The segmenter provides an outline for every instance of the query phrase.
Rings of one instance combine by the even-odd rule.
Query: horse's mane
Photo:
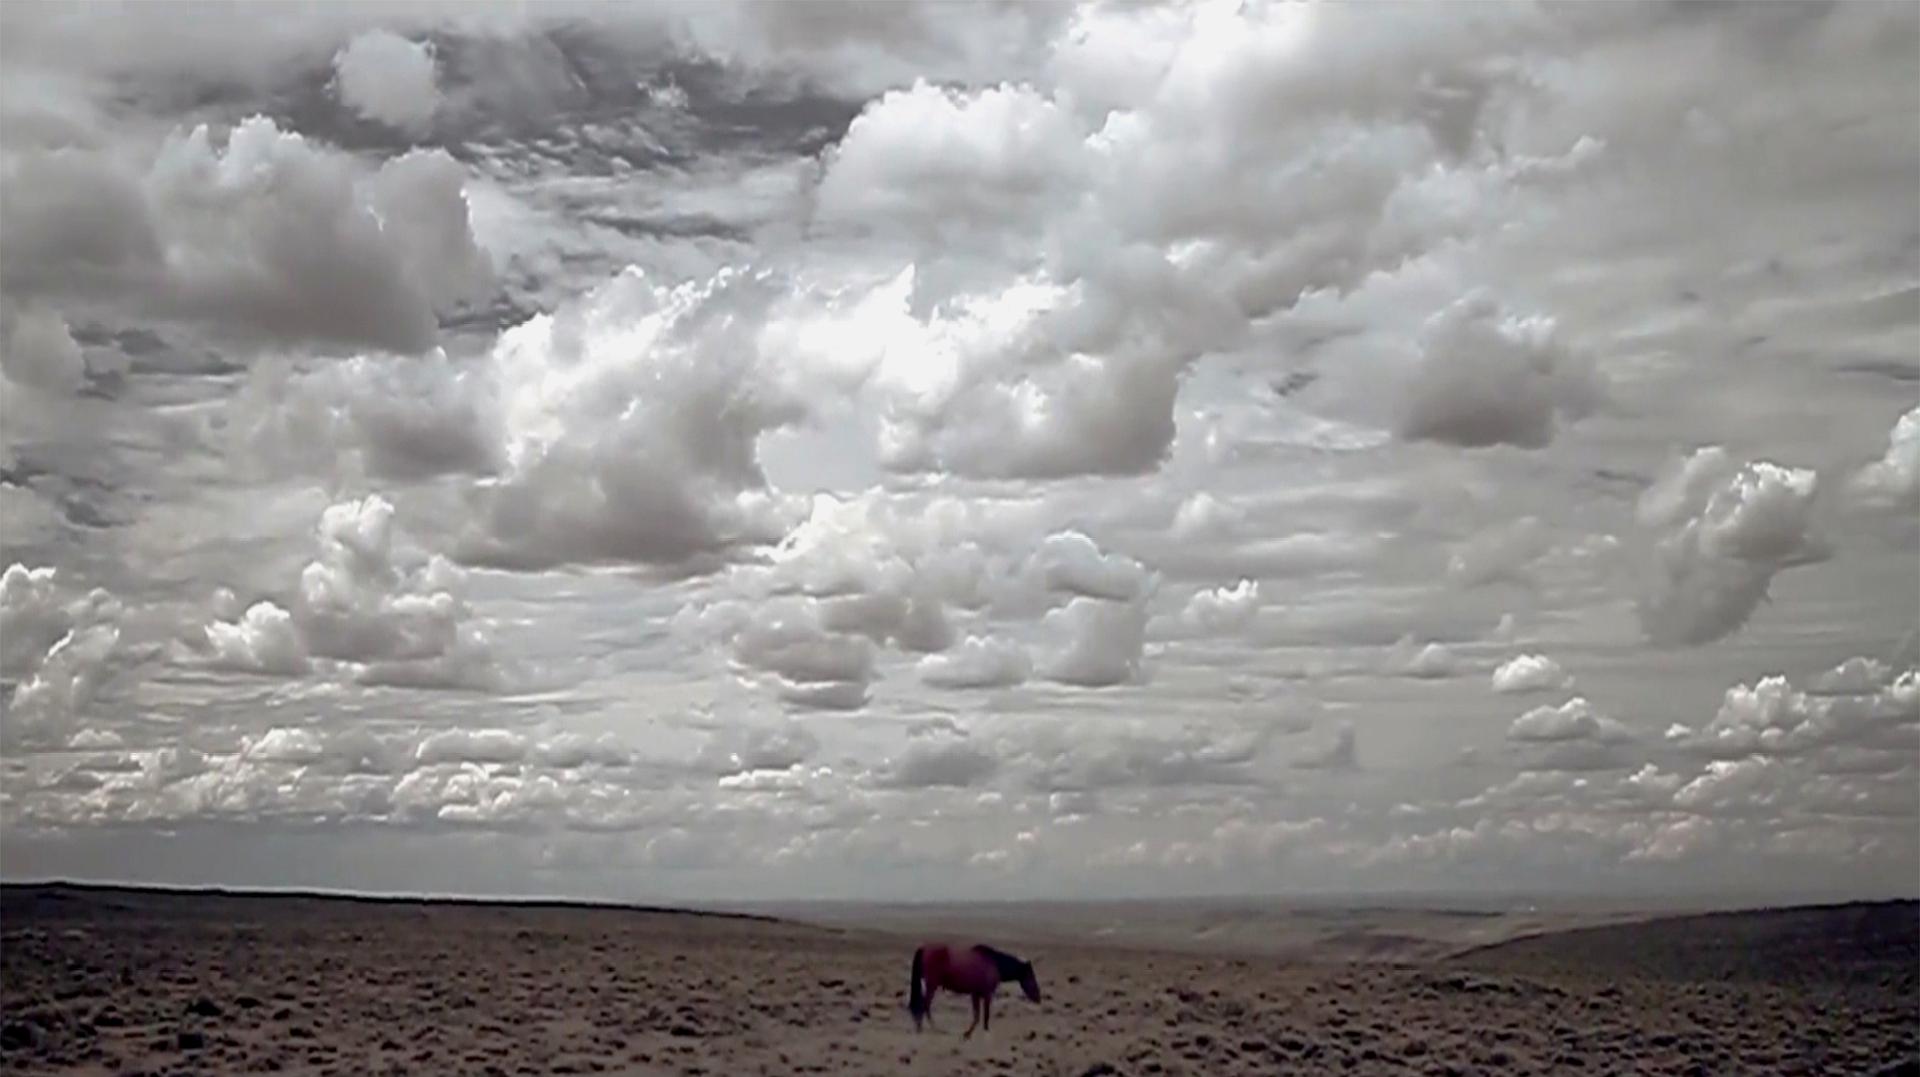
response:
[[[999,976],[1004,980],[1018,980],[1027,971],[1027,963],[1010,954],[987,945],[981,944],[972,948],[978,953],[990,959],[995,965]]]

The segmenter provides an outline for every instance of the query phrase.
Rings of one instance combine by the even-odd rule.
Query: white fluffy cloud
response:
[[[317,557],[305,567],[285,607],[266,597],[241,610],[233,593],[224,591],[216,598],[216,619],[205,628],[202,650],[215,667],[269,675],[296,676],[307,673],[314,659],[326,660],[368,684],[481,689],[500,687],[503,675],[484,626],[465,601],[466,574],[441,555],[426,556],[396,540],[393,505],[379,495],[328,506],[316,527]]]
[[[1494,692],[1501,694],[1518,694],[1569,690],[1573,685],[1573,680],[1551,657],[1535,654],[1518,655],[1499,666],[1492,675],[1491,685]]]
[[[920,678],[928,685],[939,688],[959,689],[1005,688],[1022,684],[1032,674],[1032,662],[1025,649],[1009,641],[971,636],[945,653],[928,655],[919,661]]]
[[[1453,676],[1459,670],[1459,660],[1452,650],[1440,642],[1430,642],[1420,647],[1405,659],[1403,670],[1409,676],[1424,679],[1439,679]]]
[[[1720,447],[1701,448],[1677,463],[1641,495],[1637,520],[1652,535],[1652,562],[1639,613],[1649,639],[1657,643],[1701,644],[1722,638],[1741,628],[1766,596],[1774,576],[1784,569],[1825,559],[1829,550],[1814,528],[1813,508],[1816,480],[1814,471],[1761,462],[1738,464]]]
[[[965,787],[982,783],[996,772],[999,764],[992,754],[966,739],[942,737],[916,739],[886,765],[879,777],[880,784],[894,788]]]
[[[418,131],[430,124],[440,100],[433,49],[427,42],[413,42],[388,30],[376,29],[358,35],[334,58],[335,88],[342,103],[369,119],[403,130]]]
[[[1190,598],[1181,615],[1181,620],[1188,629],[1205,634],[1223,634],[1242,630],[1250,624],[1261,606],[1261,595],[1258,581],[1243,579],[1234,585],[1200,590]]]
[[[1852,476],[1848,489],[1857,502],[1869,508],[1911,515],[1920,511],[1920,405],[1899,416],[1888,436],[1888,446],[1882,458],[1867,464]]]
[[[145,164],[133,164],[104,150],[28,149],[9,154],[0,183],[0,209],[11,223],[0,276],[11,296],[104,305],[118,316],[172,319],[201,324],[226,337],[280,343],[378,347],[403,352],[425,351],[437,337],[438,314],[479,296],[491,283],[491,267],[470,233],[462,168],[442,151],[417,151],[368,170],[352,159],[256,116],[229,130],[222,145],[208,125],[170,135]]]
[[[1142,674],[1146,619],[1144,608],[1136,604],[1102,600],[1082,596],[1047,614],[1042,627],[1059,640],[1041,670],[1048,679],[1080,687],[1112,687],[1137,680]]]
[[[795,510],[768,488],[757,455],[757,438],[794,415],[757,373],[755,346],[730,328],[737,310],[753,308],[761,281],[726,276],[710,282],[670,288],[635,268],[553,315],[541,315],[502,334],[489,357],[504,407],[501,441],[507,466],[498,478],[479,481],[472,494],[475,521],[461,552],[470,560],[530,570],[570,563],[682,564],[743,546],[774,544],[794,520]]]
[[[79,595],[64,584],[57,569],[13,565],[0,578],[0,738],[10,746],[44,747],[62,742],[75,728],[101,688],[122,664],[122,603],[100,588]]]
[[[1588,771],[1629,767],[1633,761],[1624,750],[1638,739],[1631,729],[1619,721],[1599,711],[1583,697],[1577,696],[1556,707],[1545,705],[1529,710],[1514,721],[1507,730],[1507,738],[1527,752],[1533,769],[1545,771]]]
[[[1632,732],[1616,720],[1599,712],[1583,697],[1576,697],[1558,706],[1542,706],[1530,710],[1515,720],[1509,728],[1508,736],[1515,741],[1535,743],[1548,743],[1579,740],[1592,740],[1611,743],[1633,740]]]
[[[781,698],[798,705],[840,710],[857,709],[867,701],[868,685],[876,675],[874,646],[866,637],[833,632],[823,625],[812,607],[797,601],[778,601],[756,610],[732,639],[733,655],[742,666],[770,674]]]
[[[1920,672],[1909,670],[1890,677],[1870,691],[1822,697],[1797,690],[1782,676],[1767,677],[1753,684],[1729,688],[1715,717],[1697,730],[1679,724],[1668,731],[1669,742],[1723,759],[1736,759],[1754,754],[1793,755],[1846,746],[1910,755],[1920,734]]]
[[[1462,299],[1431,317],[1419,334],[1420,364],[1409,385],[1397,429],[1400,437],[1474,447],[1504,444],[1537,449],[1553,440],[1557,417],[1580,418],[1593,409],[1599,394],[1590,361],[1562,340],[1551,318],[1509,314],[1489,295],[1475,294]]]

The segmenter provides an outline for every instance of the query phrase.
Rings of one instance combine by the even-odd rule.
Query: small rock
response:
[[[182,1030],[177,1035],[176,1039],[178,1047],[182,1050],[198,1050],[207,1046],[204,1034],[198,1031],[190,1030]]]
[[[223,1011],[219,1005],[209,998],[201,996],[193,1000],[187,1007],[187,1013],[194,1016],[213,1018],[221,1016]]]

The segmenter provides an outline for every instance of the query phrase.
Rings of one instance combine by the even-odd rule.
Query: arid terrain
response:
[[[7,887],[0,901],[0,1068],[9,1073],[612,1074],[1293,1074],[1920,1074],[1920,903],[1898,902],[1648,920],[1378,910],[1245,913],[1195,908],[1182,932],[1175,907],[1113,912],[1104,920],[1012,906],[877,914],[856,930],[845,912],[812,925],[768,918],[593,907],[402,902],[55,887]],[[905,1011],[908,960],[918,934],[988,935],[997,918],[1037,970],[1046,997],[1039,1006],[1003,991],[992,1029],[963,1042],[967,1002],[942,995],[934,1029],[916,1035]]]

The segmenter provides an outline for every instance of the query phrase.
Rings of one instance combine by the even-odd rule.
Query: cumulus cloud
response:
[[[1888,663],[1865,656],[1855,656],[1845,660],[1832,669],[1816,676],[1809,683],[1809,690],[1817,693],[1840,695],[1870,694],[1892,679],[1893,669]]]
[[[235,621],[214,621],[206,627],[206,641],[212,653],[208,663],[216,668],[284,676],[296,676],[306,673],[310,666],[306,645],[290,613],[272,602],[263,600],[253,604]],[[232,599],[230,592],[216,600],[216,605],[225,605]]]
[[[1257,780],[1255,768],[1274,730],[1269,729],[1196,726],[1171,730],[1131,724],[1115,729],[1098,729],[1083,725],[1045,729],[1009,738],[1032,788],[1049,794],[1089,794],[1106,789],[1249,785]],[[1082,811],[1091,806],[1086,796],[1064,800],[1063,806]]]
[[[364,117],[401,130],[418,131],[429,125],[440,101],[433,47],[427,42],[413,42],[386,29],[376,29],[359,34],[334,57],[335,89],[341,102]]]
[[[491,266],[473,239],[464,195],[465,171],[442,151],[420,151],[387,161],[372,171],[261,116],[232,127],[221,144],[207,125],[169,136],[145,166],[132,165],[100,149],[27,150],[11,155],[0,183],[0,210],[12,224],[0,274],[10,296],[108,305],[123,317],[148,316],[197,323],[225,336],[273,343],[374,347],[420,353],[434,344],[440,314],[481,295],[491,284]]]
[[[1187,629],[1207,635],[1232,633],[1246,628],[1257,614],[1261,604],[1260,586],[1257,581],[1243,579],[1234,585],[1200,590],[1191,597],[1181,613],[1181,622]]]
[[[1089,537],[1075,530],[1047,536],[1033,556],[1034,566],[1049,590],[1124,603],[1140,596],[1148,586],[1148,574],[1140,563],[1122,555],[1106,553]]]
[[[42,747],[61,743],[74,731],[106,683],[134,660],[122,643],[122,623],[127,613],[119,600],[99,587],[81,594],[65,583],[58,570],[13,564],[0,577],[0,737],[9,747]]]
[[[990,778],[998,770],[999,762],[993,755],[965,738],[916,738],[897,756],[890,760],[879,776],[879,785],[901,789],[974,786]]]
[[[780,697],[798,705],[839,710],[857,709],[867,701],[868,686],[876,675],[874,647],[866,637],[833,632],[823,625],[810,605],[794,601],[775,601],[755,610],[731,641],[735,661],[746,668],[771,674]]]
[[[1741,628],[1765,598],[1775,574],[1790,567],[1825,560],[1830,552],[1813,526],[1814,471],[1761,462],[1738,464],[1719,447],[1706,447],[1683,458],[1642,494],[1637,509],[1639,523],[1652,539],[1652,562],[1638,609],[1647,637],[1656,643],[1701,644],[1720,639]]]
[[[1698,729],[1676,724],[1667,734],[1670,743],[1724,760],[1759,754],[1789,756],[1842,747],[1853,747],[1911,754],[1920,732],[1920,672],[1908,670],[1869,691],[1832,696],[1815,695],[1795,689],[1785,677],[1774,676],[1729,688],[1715,717]]]
[[[1873,510],[1905,513],[1910,517],[1920,510],[1920,405],[1899,416],[1888,436],[1888,446],[1882,458],[1866,465],[1851,476],[1847,490],[1857,504]]]
[[[1518,655],[1499,666],[1493,673],[1491,683],[1493,691],[1500,694],[1519,694],[1570,690],[1573,686],[1573,680],[1556,661],[1546,656],[1535,654]]]
[[[656,281],[636,267],[551,315],[540,315],[502,334],[489,357],[505,407],[501,433],[505,471],[472,487],[473,522],[461,552],[465,559],[529,571],[568,563],[677,565],[779,540],[794,521],[795,509],[769,490],[756,453],[758,436],[794,417],[767,380],[756,376],[756,349],[733,328],[736,312],[756,306],[757,281],[731,275],[675,288]]]
[[[920,660],[918,668],[921,680],[932,687],[960,689],[1008,688],[1022,683],[1032,674],[1032,661],[1023,647],[1006,640],[969,636],[961,643],[945,653],[928,655]]]
[[[1047,679],[1074,686],[1092,688],[1115,686],[1137,680],[1142,674],[1146,619],[1145,608],[1136,604],[1108,601],[1082,596],[1045,615],[1042,628],[1060,640],[1042,668]]]
[[[1420,364],[1410,383],[1397,428],[1400,437],[1474,447],[1504,444],[1537,449],[1553,441],[1557,418],[1578,419],[1594,409],[1599,392],[1591,361],[1561,339],[1552,318],[1509,314],[1491,295],[1472,294],[1431,317],[1419,334]]]
[[[1509,739],[1529,743],[1548,743],[1579,740],[1592,740],[1608,743],[1619,743],[1634,739],[1632,732],[1618,721],[1597,711],[1584,697],[1576,697],[1558,706],[1541,706],[1528,711],[1513,722],[1508,731]]]
[[[423,688],[493,689],[502,685],[504,675],[484,626],[465,599],[466,573],[439,554],[428,556],[396,540],[393,505],[377,494],[359,500],[338,503],[325,509],[315,529],[317,557],[305,566],[287,606],[262,598],[241,611],[230,590],[215,596],[216,618],[206,626],[200,645],[203,660],[215,667],[269,675],[296,676],[308,671],[314,659],[326,660],[364,683]]]
[[[1529,710],[1514,721],[1507,730],[1507,738],[1529,752],[1534,769],[1545,771],[1584,771],[1612,769],[1632,765],[1624,749],[1638,739],[1632,730],[1617,720],[1597,710],[1583,697],[1576,696],[1557,707],[1546,705]]]
[[[1424,679],[1439,679],[1454,676],[1459,668],[1459,660],[1451,649],[1438,642],[1428,642],[1405,659],[1403,670],[1408,676]]]

